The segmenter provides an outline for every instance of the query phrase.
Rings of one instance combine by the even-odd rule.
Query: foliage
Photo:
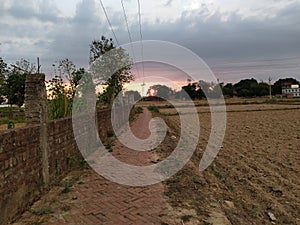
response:
[[[115,97],[123,88],[124,84],[134,80],[134,77],[130,71],[132,63],[132,61],[129,56],[124,49],[120,48],[116,48],[113,43],[112,39],[106,39],[103,35],[100,40],[94,40],[90,46],[90,63],[94,63],[91,65],[91,69],[94,79],[98,80],[99,84],[104,85],[106,87],[102,97],[105,100],[112,106]]]
[[[274,85],[272,87],[272,95],[281,95],[282,93],[282,86],[285,84],[300,84],[300,82],[297,80],[293,78],[287,78],[283,79],[280,79],[274,83]]]
[[[70,59],[66,58],[67,59],[63,59],[58,62],[58,67],[59,76],[66,79],[69,83],[70,87],[69,86],[67,92],[69,96],[69,98],[73,98],[75,94],[77,88],[81,79],[85,72],[85,69],[83,68],[76,69],[76,66]]]
[[[0,105],[3,101],[4,103],[4,94],[5,78],[5,74],[7,73],[8,69],[7,70],[7,65],[1,57],[0,58]]]
[[[174,94],[174,91],[169,87],[165,85],[158,85],[160,84],[152,86],[157,90],[157,96],[164,99],[169,99],[170,96]]]
[[[189,83],[188,85],[182,87],[182,90],[179,96],[177,94],[177,98],[182,98],[184,95],[184,93],[188,94],[191,99],[213,98],[218,98],[222,95],[220,85],[218,84],[212,83],[214,82],[209,83],[202,80],[198,81],[200,82]]]
[[[268,84],[263,82],[259,83],[255,79],[251,78],[253,79],[246,79],[242,80],[236,84],[234,86],[234,90],[236,93],[238,97],[254,97],[259,96],[257,97],[264,96],[265,96],[269,94],[269,86]]]
[[[0,58],[0,103],[3,102],[4,98],[5,97],[10,105],[14,104],[19,106],[20,107],[24,104],[25,96],[25,86],[26,74],[29,74],[35,71],[36,69],[35,65],[24,59],[20,59],[22,60],[16,62],[15,65],[12,65],[12,68],[8,68],[7,64],[5,63],[1,57]]]
[[[223,94],[224,96],[228,96],[233,97],[234,93],[233,83],[232,85],[232,83],[228,83],[222,88]]]
[[[5,83],[4,90],[4,94],[8,101],[8,104],[13,105],[17,105],[20,107],[24,104],[25,96],[25,86],[26,74],[20,72],[15,69],[14,69],[10,72],[9,72],[6,78]]]
[[[70,115],[71,112],[70,107],[70,100],[67,96],[67,93],[65,89],[66,88],[61,77],[56,75],[53,79],[48,82],[48,88],[50,95],[49,93],[48,98],[49,98],[48,103],[49,119],[53,120],[54,119],[63,118],[66,116]]]
[[[48,96],[49,100],[48,104],[49,112],[49,119],[55,119],[62,118],[71,115],[73,102],[73,98],[75,95],[76,90],[79,86],[80,81],[85,73],[85,69],[83,68],[76,69],[75,64],[67,58],[66,59],[60,60],[57,65],[53,64],[54,71],[55,77],[48,82],[48,89],[50,94]],[[66,80],[70,83],[65,83],[64,80]]]
[[[157,106],[150,105],[149,107],[148,105],[148,110],[152,112],[159,112],[159,110]]]
[[[139,106],[140,107],[136,107],[135,110],[135,112],[139,114],[143,113],[143,108]]]

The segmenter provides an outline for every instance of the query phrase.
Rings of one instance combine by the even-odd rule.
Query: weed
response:
[[[192,181],[196,184],[200,184],[200,182],[198,178],[194,177],[193,176]]]
[[[216,178],[218,178],[220,180],[224,179],[223,178],[223,176],[220,172],[216,171],[213,165],[210,166],[212,171]]]
[[[149,107],[148,105],[148,110],[152,112],[159,112],[159,110],[157,106],[150,105]]]
[[[105,146],[106,149],[110,151],[108,152],[112,152],[112,148],[114,145],[113,141],[111,140],[109,140],[107,144]]]
[[[252,218],[256,218],[257,216],[257,214],[259,211],[257,207],[258,206],[252,205],[252,208],[249,214]]]
[[[44,223],[41,221],[37,221],[39,222],[35,222],[31,225],[42,225]]]
[[[171,192],[167,191],[166,192],[165,190],[164,195],[169,197],[170,195],[171,197]]]
[[[49,208],[43,208],[39,209],[31,212],[33,213],[40,216],[43,215],[45,215],[53,213],[53,211]]]
[[[7,125],[7,129],[14,129],[15,127],[15,125],[13,121],[9,121]]]
[[[69,165],[75,163],[77,160],[75,156],[70,156],[68,157],[67,158],[67,164]]]
[[[212,224],[206,221],[203,221],[204,225],[212,225]]]
[[[189,215],[185,215],[181,217],[181,218],[183,222],[188,222],[191,218],[193,216]]]
[[[136,107],[135,110],[135,112],[139,114],[143,113],[143,108],[141,107]]]
[[[66,205],[61,208],[62,210],[62,211],[66,212],[71,210],[71,207],[67,205]]]
[[[227,188],[231,191],[235,190],[234,189],[234,187],[232,183],[227,183]]]
[[[68,186],[65,186],[63,190],[62,189],[61,194],[66,194],[70,192],[71,190],[70,186],[66,185]]]
[[[87,162],[84,160],[80,160],[78,164],[78,168],[81,170],[86,169],[88,166]]]
[[[114,136],[115,136],[115,134],[113,130],[108,130],[107,133],[107,137],[110,138]]]

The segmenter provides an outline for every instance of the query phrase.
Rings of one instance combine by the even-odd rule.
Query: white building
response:
[[[282,94],[287,97],[292,97],[297,98],[295,97],[300,97],[300,89],[299,85],[284,85],[282,88]]]

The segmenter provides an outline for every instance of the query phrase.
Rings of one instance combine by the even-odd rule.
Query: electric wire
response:
[[[124,4],[124,0],[121,0],[122,7],[125,21],[128,34],[130,42],[132,52],[134,61],[136,59],[133,46],[132,42],[133,44],[132,36],[130,32],[128,20]],[[138,76],[140,76],[138,66],[135,64],[136,69]]]
[[[142,29],[141,14],[141,5],[139,0],[137,0],[138,4],[138,8],[139,24],[140,36],[141,48],[142,60],[143,76],[143,80],[145,75],[144,72],[145,74],[144,58],[144,53],[143,38]],[[144,80],[143,83],[144,85]]]
[[[110,21],[104,5],[102,1],[103,0],[99,0],[100,3],[104,13],[106,17],[108,23],[110,27],[110,29],[113,34],[115,39],[118,46],[120,46],[119,42],[118,41],[117,37],[115,33],[111,23]]]

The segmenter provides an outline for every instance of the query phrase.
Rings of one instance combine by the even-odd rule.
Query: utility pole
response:
[[[146,84],[145,85],[145,81],[143,81],[142,85],[141,83],[142,89],[142,95],[141,95],[143,98],[144,94],[144,88]]]
[[[272,84],[271,83],[272,79],[270,76],[268,80],[269,80],[269,94],[271,100],[272,98]]]
[[[38,56],[37,58],[37,73],[40,74],[40,69],[41,65],[40,67],[40,60]]]

